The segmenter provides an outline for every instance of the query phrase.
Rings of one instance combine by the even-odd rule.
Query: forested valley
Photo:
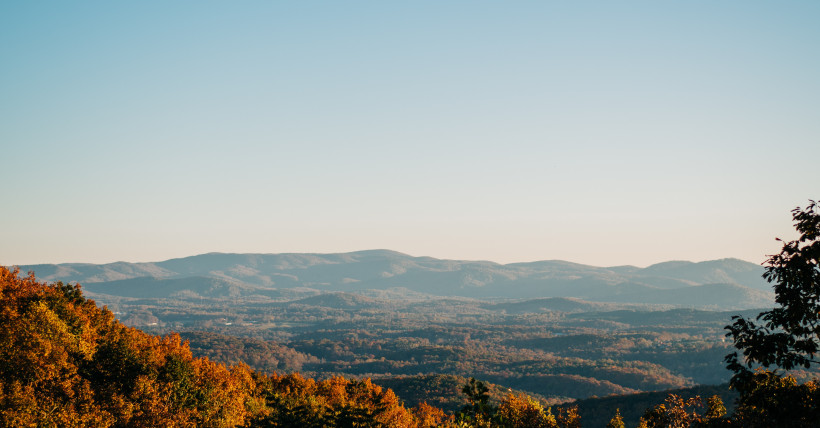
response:
[[[410,407],[425,401],[453,413],[465,404],[460,390],[464,379],[472,377],[498,385],[502,391],[512,388],[538,399],[544,405],[558,405],[585,398],[690,387],[702,384],[725,384],[731,375],[721,362],[728,349],[723,329],[733,313],[685,309],[653,310],[641,309],[620,309],[557,297],[539,302],[541,309],[506,314],[491,304],[465,299],[437,299],[403,303],[338,293],[298,301],[265,306],[236,305],[213,302],[206,306],[187,302],[183,308],[170,302],[134,301],[115,304],[124,319],[155,335],[179,331],[194,353],[225,364],[245,363],[264,372],[299,372],[308,377],[326,378],[333,375],[357,378],[370,378],[377,384],[391,387]],[[637,423],[643,410],[625,415]]]
[[[3,268],[3,379],[2,400],[6,425],[55,424],[150,426],[161,424],[201,426],[286,426],[311,412],[314,426],[340,424],[345,420],[371,421],[369,426],[434,426],[453,422],[470,400],[462,391],[469,378],[479,378],[488,388],[488,405],[497,407],[515,397],[528,397],[512,404],[561,412],[574,408],[585,426],[604,426],[618,408],[626,423],[636,425],[646,408],[665,400],[667,393],[634,395],[639,392],[678,389],[684,397],[717,393],[730,403],[732,396],[725,384],[731,374],[720,363],[729,349],[722,330],[731,313],[684,309],[651,310],[642,306],[626,309],[613,305],[562,298],[542,299],[518,305],[450,298],[397,301],[344,293],[330,293],[288,302],[257,304],[233,300],[123,298],[110,301],[106,310],[82,296],[82,287],[60,283],[51,285]],[[724,384],[707,390],[693,388],[701,384]],[[621,397],[621,401],[608,406],[605,396]]]
[[[243,292],[243,285],[197,276],[169,281],[142,277],[84,284],[40,281],[36,273],[0,267],[0,424],[7,426],[517,426],[577,427],[582,426],[763,426],[811,426],[817,414],[816,355],[818,348],[815,307],[805,303],[817,302],[819,217],[814,204],[793,214],[802,239],[786,243],[782,254],[772,256],[763,276],[774,283],[778,307],[720,310],[654,303],[601,302],[572,297],[500,299],[433,295],[403,288],[335,290],[300,287]]]

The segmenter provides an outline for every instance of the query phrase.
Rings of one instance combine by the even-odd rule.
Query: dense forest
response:
[[[458,424],[468,426],[501,415],[511,423],[528,425],[526,417],[555,422],[555,418],[537,402],[522,394],[508,394],[491,416],[486,386],[471,379],[476,390],[468,398],[470,403],[455,417],[423,402],[411,408],[405,407],[391,390],[373,384],[370,379],[348,379],[338,376],[316,380],[296,374],[264,374],[241,364],[228,366],[192,356],[190,346],[174,333],[161,338],[121,324],[112,312],[83,297],[80,286],[57,283],[49,284],[38,282],[33,274],[21,276],[19,271],[0,267],[0,321],[4,327],[0,333],[0,425],[10,426],[314,426],[426,427]],[[570,410],[559,414],[560,426],[571,426],[579,417]]]
[[[5,426],[364,426],[404,427],[446,426],[579,427],[583,418],[576,405],[556,405],[545,398],[499,388],[474,379],[444,376],[383,378],[383,382],[417,401],[409,408],[391,389],[377,385],[368,377],[329,376],[320,381],[297,373],[284,374],[274,371],[281,364],[318,364],[305,354],[262,340],[222,336],[214,333],[193,333],[158,336],[122,324],[111,311],[84,297],[79,285],[38,282],[34,276],[0,267],[1,319],[4,328],[0,333],[0,422]],[[643,410],[642,426],[662,426],[670,418],[683,418],[691,424],[730,424],[723,403],[716,394],[712,398],[668,396],[663,403]],[[772,378],[768,388],[803,388],[793,394],[816,394],[814,384]],[[190,344],[220,359],[249,360],[272,370],[253,370],[244,363],[220,364],[207,357],[194,357]],[[435,401],[436,407],[422,399],[427,395],[440,398],[442,389],[460,388],[461,400]],[[603,416],[599,407],[589,422],[605,419],[615,426],[623,421],[620,410]],[[598,336],[584,336],[559,346],[572,349],[571,345],[586,346]],[[542,379],[538,369],[527,366],[535,379]],[[254,360],[265,355],[276,355],[276,360]],[[648,425],[654,420],[662,425]]]
[[[297,375],[264,375],[241,364],[227,366],[192,356],[190,349],[175,333],[161,338],[121,324],[110,311],[98,308],[94,302],[83,297],[80,288],[74,285],[39,283],[33,276],[21,277],[18,271],[0,267],[0,322],[4,326],[0,333],[0,426],[285,426],[299,424],[303,426],[435,426],[446,422],[447,416],[440,410],[424,405],[411,409],[404,407],[393,393],[366,380],[353,380],[337,377],[317,381]]]

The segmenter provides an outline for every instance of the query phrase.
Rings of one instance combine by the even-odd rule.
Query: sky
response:
[[[557,259],[599,266],[646,265],[669,260],[698,261],[733,257],[761,264],[781,246],[774,238],[794,238],[790,210],[820,196],[820,1],[696,1],[639,1],[462,1],[364,2],[282,1],[0,2],[0,226],[0,265],[76,262],[157,261],[210,252],[265,253],[298,252],[330,253],[383,248],[418,256],[511,262]]]

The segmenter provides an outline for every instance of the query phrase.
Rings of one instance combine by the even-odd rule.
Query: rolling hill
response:
[[[774,302],[771,287],[762,279],[763,267],[736,259],[715,260],[697,263],[678,261],[661,263],[644,268],[629,266],[597,267],[562,261],[542,261],[526,263],[499,264],[487,261],[442,260],[429,257],[416,257],[389,250],[371,250],[337,254],[232,254],[212,253],[152,263],[131,263],[121,262],[98,265],[82,263],[20,266],[22,271],[33,270],[42,280],[80,282],[90,293],[149,298],[186,297],[210,298],[264,296],[274,298],[293,295],[284,290],[313,290],[317,293],[336,292],[372,293],[392,289],[391,295],[406,294],[481,298],[528,299],[562,297],[598,302],[662,304],[719,309],[738,309],[769,306]]]

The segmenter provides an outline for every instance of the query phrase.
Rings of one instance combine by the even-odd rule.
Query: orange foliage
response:
[[[436,407],[430,405],[425,402],[421,402],[411,410],[417,419],[419,427],[438,427],[452,424],[454,420],[453,415],[448,415],[442,410]]]
[[[187,344],[176,334],[158,337],[124,326],[106,308],[98,309],[94,302],[83,297],[79,285],[38,283],[33,274],[21,277],[19,271],[0,267],[0,366],[0,426],[112,426],[155,427],[314,426],[350,426],[421,427],[440,425],[449,421],[442,411],[425,404],[412,412],[402,405],[392,390],[372,384],[370,380],[353,380],[337,377],[318,382],[295,374],[265,376],[252,371],[245,365],[227,367],[204,358],[194,358]]]
[[[498,410],[498,415],[504,419],[510,428],[558,428],[558,424],[556,419],[551,413],[549,408],[545,410],[540,404],[528,396],[508,394],[501,403]]]

